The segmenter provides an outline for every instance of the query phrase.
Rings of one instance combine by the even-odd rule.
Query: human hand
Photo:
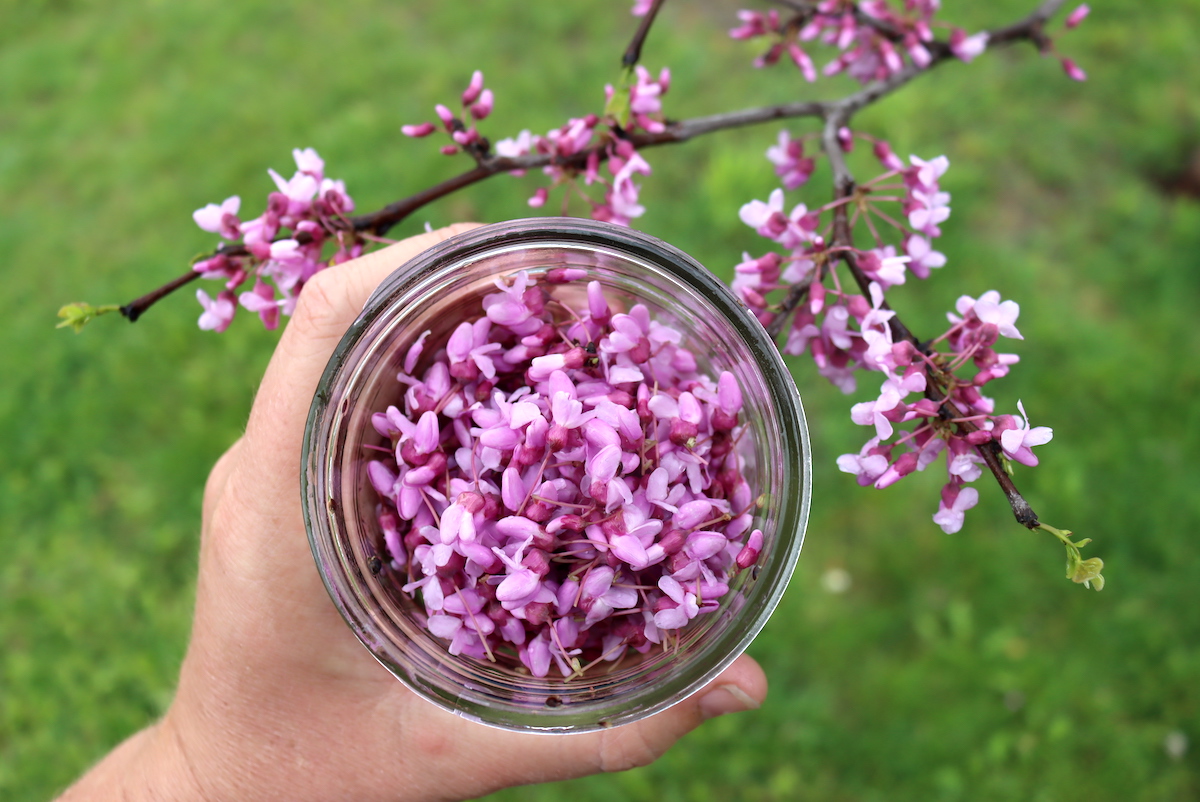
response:
[[[413,238],[317,274],[308,284],[271,360],[254,403],[245,435],[220,458],[205,489],[198,587],[193,629],[176,696],[164,720],[125,743],[70,791],[66,798],[88,798],[121,781],[126,791],[198,799],[287,799],[428,800],[472,798],[506,786],[565,779],[648,764],[707,717],[759,706],[767,691],[764,673],[752,659],[743,655],[703,691],[651,718],[609,730],[579,735],[520,734],[495,729],[455,716],[417,697],[374,661],[341,619],[321,583],[305,537],[299,489],[301,445],[310,402],[330,355],[374,288],[396,267],[432,245],[471,226],[459,225]]]

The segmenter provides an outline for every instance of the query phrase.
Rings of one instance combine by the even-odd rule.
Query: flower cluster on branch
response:
[[[782,186],[740,207],[740,218],[772,247],[737,264],[733,289],[790,354],[809,354],[821,374],[847,393],[856,389],[858,371],[881,374],[879,397],[853,406],[851,419],[875,431],[859,452],[842,455],[837,464],[864,485],[884,488],[946,456],[947,478],[933,520],[947,532],[958,531],[979,493],[967,484],[989,471],[1022,525],[1054,534],[1066,547],[1070,579],[1101,587],[1100,561],[1079,556],[1085,541],[1042,523],[1012,482],[1011,464],[1037,465],[1032,448],[1050,441],[1051,429],[1031,424],[1020,401],[1017,415],[1001,413],[982,389],[1016,365],[1017,356],[996,349],[1000,338],[1021,339],[1015,324],[1019,307],[993,290],[959,299],[947,330],[926,340],[915,336],[888,302],[888,291],[912,276],[923,280],[947,261],[934,245],[950,212],[950,197],[939,184],[949,164],[947,157],[900,159],[886,142],[850,127],[854,114],[947,60],[971,61],[989,49],[1025,40],[1060,60],[1068,77],[1079,81],[1087,76],[1073,60],[1059,53],[1046,27],[1064,0],[1045,0],[1026,17],[1003,27],[971,33],[940,18],[940,0],[779,0],[780,9],[739,11],[733,39],[767,41],[756,66],[792,61],[807,81],[844,72],[863,87],[837,100],[796,102],[675,122],[664,115],[662,102],[670,87],[670,71],[651,72],[640,65],[642,46],[664,0],[637,0],[631,11],[643,19],[622,59],[621,79],[606,88],[604,109],[572,119],[541,136],[526,130],[492,143],[478,126],[490,116],[496,99],[477,70],[460,97],[459,112],[436,105],[437,121],[403,125],[403,134],[419,138],[444,133],[443,154],[472,159],[471,169],[367,215],[348,216],[354,205],[341,183],[324,178],[324,165],[313,150],[295,151],[298,172],[289,181],[271,172],[277,187],[261,216],[243,223],[237,197],[197,210],[196,223],[229,241],[183,276],[124,307],[67,306],[62,310],[63,324],[78,328],[94,316],[118,309],[132,321],[162,297],[201,275],[225,283],[215,298],[200,290],[201,328],[224,331],[239,306],[257,314],[269,328],[293,309],[296,295],[315,271],[348,258],[427,203],[491,177],[540,169],[548,180],[527,202],[543,208],[559,190],[564,214],[572,197],[583,198],[594,218],[627,225],[643,214],[639,183],[652,172],[644,150],[733,127],[804,117],[820,120],[820,131],[793,137],[786,129],[766,152]],[[834,175],[831,200],[788,205],[785,193],[806,189],[822,153]],[[860,143],[872,152],[883,172],[857,183],[847,161]],[[1065,16],[1065,29],[1075,28],[1090,12],[1083,4]],[[472,340],[467,351],[479,366],[489,342]]]

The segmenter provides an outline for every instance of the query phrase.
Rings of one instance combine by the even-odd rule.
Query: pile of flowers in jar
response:
[[[496,281],[497,291],[483,296],[480,316],[460,323],[444,342],[433,342],[425,331],[408,350],[399,380],[406,386],[402,405],[373,415],[374,428],[391,442],[386,457],[368,463],[368,475],[380,498],[376,511],[386,546],[389,574],[425,609],[427,631],[447,641],[449,652],[524,668],[545,678],[553,665],[567,678],[635,651],[669,647],[694,618],[717,609],[738,571],[756,563],[763,544],[762,531],[752,528],[756,496],[745,476],[741,393],[733,374],[705,375],[677,329],[655,319],[642,303],[622,312],[611,309],[601,285],[576,268],[554,268],[538,279],[523,271]]]

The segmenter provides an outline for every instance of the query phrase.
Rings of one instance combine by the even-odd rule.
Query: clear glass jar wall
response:
[[[452,238],[403,265],[380,286],[343,339],[326,369],[310,412],[303,455],[302,488],[309,539],[321,576],[336,606],[363,644],[385,667],[421,696],[457,714],[508,729],[577,732],[614,726],[650,715],[684,699],[716,676],[745,649],[778,604],[798,557],[807,517],[810,492],[809,447],[802,408],[793,381],[764,329],[720,281],[689,257],[661,241],[629,229],[588,220],[543,218],[486,226]],[[743,421],[749,430],[737,443],[746,463],[744,475],[761,499],[753,526],[763,531],[764,546],[756,564],[738,574],[716,612],[701,614],[681,633],[677,649],[630,654],[599,672],[543,678],[447,651],[446,643],[427,632],[423,607],[399,589],[404,582],[378,566],[389,561],[376,515],[377,495],[365,473],[371,446],[389,445],[372,427],[371,415],[399,402],[405,388],[395,379],[409,349],[422,332],[430,330],[425,357],[444,344],[460,321],[480,317],[482,296],[496,290],[494,279],[524,270],[537,277],[557,267],[580,268],[601,285],[614,310],[644,303],[654,319],[681,331],[701,370],[714,377],[727,370],[735,376],[744,398]],[[579,286],[561,285],[550,292],[580,294]],[[578,296],[563,299],[578,306]]]

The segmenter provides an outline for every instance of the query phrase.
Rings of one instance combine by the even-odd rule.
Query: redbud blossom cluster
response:
[[[434,342],[426,331],[408,351],[399,380],[406,386],[403,405],[373,415],[374,428],[389,441],[388,457],[369,463],[368,475],[381,500],[377,512],[392,578],[403,593],[418,597],[428,632],[449,641],[450,653],[523,665],[535,676],[545,677],[553,664],[564,677],[585,671],[588,666],[658,647],[697,616],[717,609],[736,572],[755,563],[764,544],[761,530],[751,530],[756,496],[743,475],[741,393],[733,374],[724,371],[716,380],[698,369],[695,356],[683,346],[681,332],[654,319],[641,303],[622,313],[611,309],[600,284],[578,269],[556,268],[540,283],[524,271],[496,281],[497,291],[482,298],[482,315],[461,321],[444,342]]]
[[[770,42],[768,49],[753,62],[758,67],[775,65],[786,54],[809,82],[817,80],[818,71],[809,50],[815,43],[835,48],[839,53],[821,68],[821,73],[828,76],[844,73],[864,84],[887,79],[909,66],[922,70],[933,62],[935,49],[943,46],[956,58],[968,63],[984,52],[989,44],[989,35],[985,32],[969,34],[962,28],[934,19],[941,6],[940,0],[909,0],[896,4],[880,0],[822,0],[818,2],[787,3],[791,14],[782,14],[776,8],[765,12],[746,10],[737,12],[741,24],[729,31],[730,37],[740,40],[767,38]],[[1074,80],[1086,80],[1086,75],[1073,60],[1060,56],[1065,73]],[[1066,29],[1075,28],[1090,12],[1085,3],[1066,17]],[[949,28],[949,36],[942,43],[935,38],[935,28]]]
[[[540,208],[546,204],[551,189],[561,186],[575,192],[589,204],[594,219],[625,225],[645,212],[639,201],[640,186],[635,177],[651,174],[651,167],[628,139],[628,135],[640,131],[655,133],[663,131],[661,97],[669,90],[670,74],[665,68],[655,78],[641,65],[634,72],[634,82],[622,91],[627,92],[628,120],[592,114],[570,120],[541,137],[523,129],[516,137],[502,139],[494,144],[494,156],[516,159],[531,153],[554,157],[542,170],[551,180],[551,186],[538,188],[528,202],[531,207]],[[464,149],[479,160],[492,154],[490,143],[465,119],[482,120],[490,113],[494,102],[491,91],[483,88],[483,74],[477,70],[462,97],[463,114],[456,116],[444,105],[437,105],[436,112],[452,143],[442,147],[442,153],[453,156]],[[402,126],[402,132],[411,137],[425,137],[439,130],[432,122]],[[610,85],[605,88],[606,102],[611,105],[619,92]],[[601,190],[602,199],[596,200],[582,188],[594,186]],[[516,168],[513,175],[521,175],[524,171]]]
[[[876,429],[859,453],[842,455],[837,462],[843,471],[855,474],[860,484],[883,488],[931,464],[944,452],[948,477],[934,521],[949,533],[961,529],[964,512],[977,503],[978,493],[965,485],[983,474],[977,448],[995,441],[1006,458],[1030,466],[1038,463],[1030,448],[1050,441],[1050,428],[1031,428],[1019,402],[1020,416],[996,415],[994,401],[981,393],[982,386],[1006,374],[1019,357],[993,349],[1000,337],[1021,339],[1015,323],[1020,308],[994,291],[959,299],[949,330],[924,347],[896,334],[884,292],[906,281],[908,273],[923,279],[947,260],[931,246],[950,213],[950,197],[939,184],[950,163],[943,155],[927,161],[911,155],[905,164],[883,140],[869,140],[885,172],[862,185],[854,195],[811,210],[801,203],[787,210],[783,188],[775,189],[766,202],[754,200],[740,208],[741,220],[780,247],[756,258],[747,254],[736,268],[733,289],[766,326],[774,322],[779,307],[767,299],[778,291],[799,287],[805,291],[804,301],[792,314],[784,351],[791,354],[810,353],[821,374],[847,393],[855,391],[857,371],[874,371],[884,375],[878,399],[853,405],[853,422]],[[766,154],[787,189],[802,185],[813,169],[813,159],[805,157],[802,143],[784,132]],[[863,248],[835,241],[833,215],[846,215],[851,231],[861,221],[874,238],[873,247]],[[852,258],[856,272],[868,291],[866,296],[843,286],[835,267],[845,258]],[[855,138],[845,129],[837,136],[841,150],[851,151]],[[896,427],[911,424],[903,433]]]
[[[858,453],[842,455],[837,464],[864,485],[884,488],[946,456],[947,479],[934,520],[947,532],[958,531],[979,494],[968,484],[979,477],[983,462],[1000,478],[999,460],[1036,465],[1032,448],[1051,440],[1051,429],[1032,426],[1020,401],[1018,415],[998,414],[983,389],[1017,363],[1017,356],[997,350],[999,337],[1021,339],[1015,324],[1019,307],[994,291],[960,298],[946,333],[921,342],[900,323],[885,296],[912,276],[923,279],[947,262],[934,245],[950,212],[950,195],[939,186],[949,159],[899,158],[886,143],[841,126],[826,143],[782,131],[767,153],[782,186],[740,208],[740,219],[773,244],[771,250],[738,263],[732,288],[764,325],[785,333],[784,352],[811,355],[819,372],[846,393],[856,390],[858,370],[883,375],[878,398],[853,405],[851,419],[875,432]],[[667,69],[655,76],[639,64],[616,89],[606,86],[604,113],[579,116],[540,136],[526,130],[492,144],[479,129],[496,102],[480,71],[474,72],[455,111],[437,104],[437,121],[402,126],[405,135],[424,138],[440,131],[448,138],[441,153],[470,155],[479,166],[520,175],[534,156],[550,183],[534,191],[527,204],[540,209],[561,186],[563,214],[571,197],[583,198],[593,218],[627,225],[643,214],[639,180],[652,169],[634,143],[666,130],[661,101],[671,85]],[[242,223],[237,197],[195,212],[200,226],[240,245],[196,264],[196,270],[227,285],[215,300],[200,290],[202,329],[225,330],[239,305],[258,313],[269,328],[290,311],[304,282],[325,265],[358,255],[362,248],[343,215],[354,207],[342,184],[323,177],[324,164],[311,149],[294,152],[299,172],[288,182],[271,171],[278,188],[261,217]],[[769,41],[756,66],[775,64],[786,54],[808,80],[841,73],[876,86],[950,56],[970,62],[990,45],[988,33],[971,33],[939,20],[940,0],[820,0],[783,3],[787,10],[741,11],[733,39]],[[513,373],[522,353],[533,362],[570,352],[558,369],[578,384],[576,349],[524,341],[537,335],[493,319],[489,314],[459,332],[438,352],[450,379],[440,379],[436,362],[414,387],[435,387],[442,398],[461,393],[464,405],[480,404],[494,416],[518,403],[534,404],[545,421],[555,421],[555,394],[543,386],[549,377],[529,373],[524,391],[515,383],[494,392],[496,376]],[[787,202],[787,193],[806,186],[822,147],[834,148],[841,164],[860,141],[868,145],[884,172],[817,208]],[[490,545],[504,553],[487,569],[493,579],[543,548],[511,538]],[[1041,21],[1026,37],[1061,59],[1065,73],[1077,81],[1087,77],[1072,60],[1058,54]],[[456,427],[459,417],[439,408],[433,422],[439,442],[458,436],[461,448],[474,449]],[[491,637],[459,614],[464,635],[454,635],[461,649],[492,649]],[[429,559],[415,554],[419,542],[393,552],[396,563],[418,581],[432,575],[410,568]],[[636,560],[607,566],[629,580],[656,587],[671,572],[634,577]],[[524,637],[547,646],[557,631],[539,612]],[[436,518],[456,503],[458,490],[442,488],[443,500],[428,494]],[[586,341],[622,342],[634,332],[595,330]],[[397,452],[396,481],[424,467]],[[1090,12],[1085,3],[1066,16],[1065,29],[1076,28]],[[608,506],[608,499],[591,499],[589,484],[570,503]],[[432,408],[410,403],[405,412],[416,426]],[[396,421],[397,448],[413,449],[413,437]],[[533,300],[529,319],[559,329]],[[617,407],[625,396],[639,403],[638,391],[615,384]],[[412,511],[413,493],[397,491],[396,508]],[[638,512],[653,521],[657,502],[645,496]],[[578,609],[582,594],[572,607],[556,599],[551,607],[561,616]],[[654,7],[654,0],[636,0],[632,13],[643,16]],[[476,586],[471,586],[485,605],[504,604]],[[330,260],[322,258],[323,243],[333,239],[338,247]],[[588,477],[593,453],[582,446],[583,476]],[[817,70],[818,46],[836,51]],[[586,364],[624,351],[601,352],[583,357]],[[617,426],[590,406],[581,414]],[[718,498],[707,484],[687,491]],[[606,325],[593,311],[586,328]],[[645,440],[672,442],[646,429]],[[236,293],[252,273],[254,289]],[[569,646],[554,653],[568,665]],[[641,649],[647,644],[634,638],[621,641]],[[453,544],[426,540],[429,550]],[[442,633],[455,623],[437,617]],[[448,574],[435,559],[442,586]],[[471,381],[478,399],[461,389]],[[526,285],[535,300],[544,289]],[[513,401],[519,391],[534,398]],[[525,505],[507,511],[525,515]],[[445,611],[430,609],[431,621]],[[545,664],[540,645],[536,665]],[[649,597],[639,590],[643,610]],[[551,583],[567,581],[553,573]]]
[[[193,269],[207,279],[223,280],[224,287],[214,299],[201,288],[196,295],[204,311],[198,320],[200,329],[223,331],[229,326],[239,306],[259,315],[266,329],[276,328],[280,315],[291,315],[304,284],[323,267],[360,256],[363,247],[345,223],[345,215],[355,209],[342,181],[324,177],[324,162],[313,148],[292,150],[298,171],[287,181],[272,169],[267,169],[278,190],[268,195],[266,208],[260,216],[243,222],[238,216],[241,202],[238,196],[229,197],[219,205],[209,204],[192,215],[199,227],[243,246],[194,263]],[[324,244],[332,239],[337,249],[330,259],[323,256]],[[252,276],[255,280],[252,289],[237,293]]]
[[[787,19],[774,9],[765,13],[746,10],[737,13],[742,24],[729,32],[732,38],[741,40],[765,37],[771,40],[770,48],[754,62],[760,67],[776,64],[785,53],[809,82],[816,81],[818,73],[812,58],[805,48],[816,42],[834,48],[840,52],[820,70],[826,76],[844,73],[863,83],[885,79],[901,71],[907,63],[923,69],[933,61],[930,47],[934,41],[934,15],[940,8],[940,0],[907,0],[900,10],[881,0],[850,2],[846,0],[825,0],[802,8]],[[962,28],[953,27],[948,42],[952,54],[967,63],[987,49],[987,33],[967,34]]]

